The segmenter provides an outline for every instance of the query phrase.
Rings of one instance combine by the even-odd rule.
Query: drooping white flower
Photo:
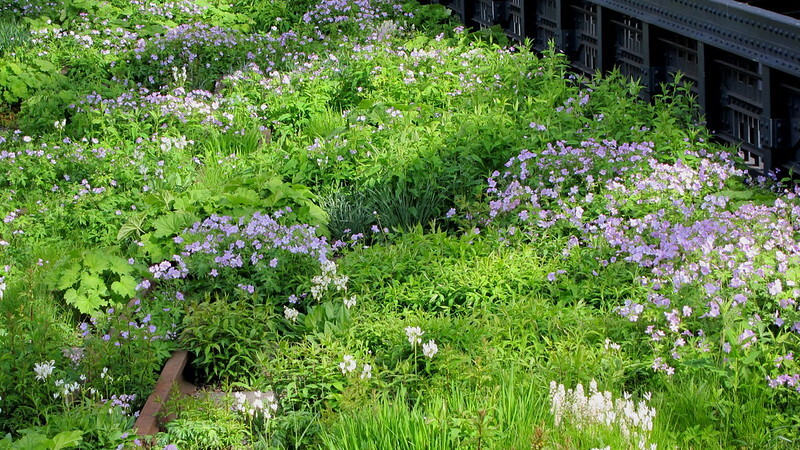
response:
[[[364,364],[361,375],[360,376],[361,379],[370,379],[372,376],[372,366],[369,364]]]
[[[434,340],[429,340],[427,343],[423,344],[423,354],[427,357],[432,359],[438,352],[438,347]]]
[[[406,327],[405,330],[409,343],[414,347],[422,342],[421,337],[424,333],[420,327]]]
[[[53,359],[48,362],[36,363],[34,367],[34,371],[36,375],[36,379],[40,381],[44,381],[51,375],[53,371],[55,366],[55,362]]]
[[[344,304],[348,309],[353,307],[356,303],[356,296],[354,295],[352,296],[344,299]]]
[[[295,323],[299,314],[299,311],[293,308],[288,307],[284,305],[284,315],[286,319],[291,321]]]
[[[339,367],[343,374],[347,374],[354,371],[357,365],[355,358],[351,355],[345,355],[343,358],[343,362],[339,363]]]
[[[645,394],[645,399],[635,404],[630,394],[624,392],[622,398],[613,399],[611,392],[599,391],[596,383],[593,379],[589,386],[588,396],[584,391],[583,387],[580,383],[573,389],[566,390],[564,385],[550,381],[551,412],[554,416],[554,422],[557,427],[565,420],[579,430],[596,427],[603,427],[618,430],[622,437],[629,440],[640,448],[644,449],[652,431],[656,410],[648,406],[647,402],[650,398],[650,393]]]

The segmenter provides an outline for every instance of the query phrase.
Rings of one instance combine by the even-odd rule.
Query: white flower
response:
[[[427,344],[423,344],[423,354],[427,357],[432,359],[436,354],[438,351],[438,347],[434,340],[429,340]]]
[[[421,337],[424,333],[420,327],[406,327],[405,330],[408,340],[412,347],[422,342]]]
[[[369,364],[364,364],[360,378],[363,379],[367,378],[368,379],[372,377],[372,366]]]
[[[272,415],[271,412],[277,410],[277,403],[274,396],[271,392],[265,395],[260,391],[253,392],[254,398],[251,403],[247,397],[247,395],[241,392],[234,393],[234,397],[236,398],[236,403],[233,407],[233,409],[244,414],[252,416],[260,414],[266,419],[271,419]],[[264,399],[267,403],[265,404]]]
[[[257,411],[260,411],[264,409],[264,405],[262,400],[260,398],[256,398],[252,403],[252,407]]]
[[[36,374],[36,380],[42,381],[46,380],[52,373],[54,369],[55,365],[55,360],[50,360],[52,361],[39,363],[35,364],[34,371]]]
[[[284,306],[284,315],[287,320],[290,320],[295,323],[300,312],[295,309]]]
[[[579,383],[575,389],[565,389],[564,385],[550,381],[551,412],[554,416],[555,425],[559,426],[563,421],[568,421],[579,430],[586,428],[603,427],[618,431],[623,437],[631,442],[631,449],[635,446],[642,449],[646,448],[647,441],[652,431],[656,410],[647,406],[650,394],[645,394],[645,400],[634,403],[630,394],[624,392],[622,398],[613,399],[611,392],[602,392],[598,390],[596,382],[592,380],[589,386],[589,393],[585,394],[583,386]]]
[[[348,309],[356,305],[356,296],[354,295],[349,298],[345,298],[344,300],[344,304]]]
[[[275,411],[277,410],[278,406],[277,400],[273,392],[268,392],[266,396],[266,400],[267,400],[269,404],[269,408]]]
[[[343,374],[346,374],[352,372],[356,369],[357,364],[355,358],[351,355],[345,355],[343,358],[343,362],[339,363],[339,367]]]

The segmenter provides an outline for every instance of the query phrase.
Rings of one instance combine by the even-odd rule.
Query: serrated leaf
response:
[[[169,191],[159,191],[158,193],[146,195],[143,199],[144,203],[157,209],[168,210],[170,209],[170,203],[175,200],[174,195]]]
[[[56,70],[56,66],[50,62],[46,60],[40,59],[34,59],[33,64],[43,71],[47,72],[51,72]]]
[[[85,272],[81,273],[80,282],[81,283],[80,290],[81,292],[100,291],[106,287],[103,282],[98,276]]]
[[[27,434],[21,437],[18,441],[14,442],[10,448],[14,449],[35,450],[47,450],[51,447],[47,445],[49,440],[44,435],[36,433],[30,433],[32,434]]]
[[[108,255],[109,270],[119,275],[125,275],[131,273],[133,269],[126,259],[115,255]]]
[[[238,188],[233,193],[226,196],[229,203],[234,206],[244,205],[247,206],[257,206],[261,204],[261,200],[257,192],[253,190],[244,188]]]
[[[19,75],[23,72],[22,68],[18,65],[17,64],[12,62],[7,64],[7,68],[8,66],[14,74]]]
[[[57,285],[57,289],[61,290],[66,289],[73,286],[79,279],[80,273],[80,266],[76,264],[72,264],[62,272]]]
[[[144,254],[148,255],[151,262],[161,261],[171,256],[171,253],[168,253],[163,246],[158,244],[151,241],[152,233],[147,233],[142,236],[142,241],[144,245],[140,249]]]
[[[160,217],[153,222],[155,230],[152,237],[159,238],[177,235],[190,225],[199,220],[194,214],[183,212],[173,212]]]
[[[64,294],[64,300],[69,304],[75,306],[77,302],[77,299],[78,295],[76,289],[72,288],[67,290]]]
[[[83,263],[86,268],[91,272],[96,273],[100,273],[109,268],[109,264],[107,255],[100,252],[86,252],[83,257]]]
[[[125,298],[131,298],[135,296],[136,292],[135,288],[137,284],[135,279],[132,276],[125,275],[121,277],[119,281],[116,281],[111,284],[111,290],[121,296]]]
[[[77,296],[75,305],[82,314],[88,314],[90,315],[98,312],[103,305],[108,304],[100,296],[95,293],[84,296]]]
[[[79,430],[75,430],[71,431],[65,431],[61,432],[56,435],[51,439],[52,443],[52,450],[59,450],[74,447],[82,441],[82,437],[83,431]]]

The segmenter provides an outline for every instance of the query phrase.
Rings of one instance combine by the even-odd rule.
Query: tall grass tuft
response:
[[[0,22],[0,55],[3,55],[8,52],[17,47],[24,46],[28,44],[31,38],[29,31],[22,25],[15,21],[6,19],[2,19]]]
[[[496,382],[489,386],[451,387],[443,392],[433,392],[410,403],[407,394],[402,392],[395,396],[382,396],[371,404],[343,414],[322,437],[323,447],[330,449],[441,449],[465,448],[482,449],[505,448],[530,448],[542,445],[546,437],[541,424],[550,417],[546,386],[531,374],[508,370],[496,375]]]

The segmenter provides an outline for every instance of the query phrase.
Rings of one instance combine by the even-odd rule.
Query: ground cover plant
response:
[[[563,54],[538,55],[492,30],[465,30],[440,6],[382,0],[254,1],[0,0],[0,268],[0,448],[729,448],[796,448],[799,442],[798,297],[800,293],[800,192],[775,177],[752,177],[737,164],[736,150],[711,142],[687,87],[677,79],[649,104],[638,98],[638,85],[614,72],[588,80],[569,73]],[[167,356],[178,347],[191,351],[197,384],[233,394],[231,402],[188,398],[167,406],[177,418],[151,439],[138,438],[131,427]]]

